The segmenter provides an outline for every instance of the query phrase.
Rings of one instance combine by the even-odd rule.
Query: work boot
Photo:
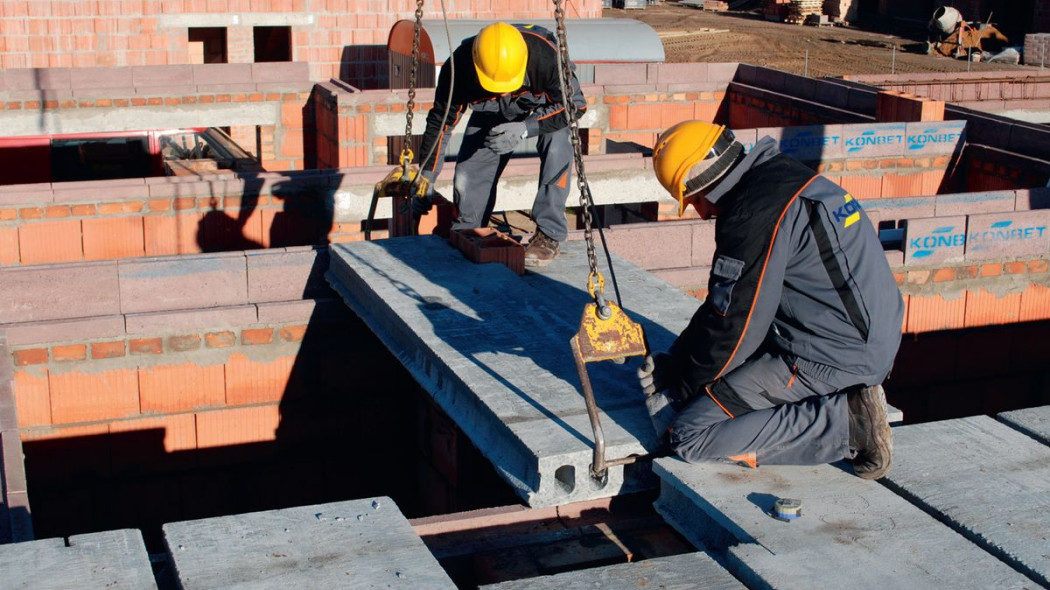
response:
[[[889,472],[892,462],[892,433],[885,408],[886,404],[883,388],[879,385],[874,385],[847,394],[849,417],[849,445],[851,450],[856,453],[852,461],[856,475],[862,478],[874,480],[882,478]]]
[[[539,267],[546,266],[556,258],[560,252],[559,243],[546,235],[538,229],[526,247],[524,255],[524,265],[531,267]]]

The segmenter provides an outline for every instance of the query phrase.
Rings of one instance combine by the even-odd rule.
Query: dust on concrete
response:
[[[999,63],[976,63],[925,54],[925,30],[900,30],[888,34],[851,26],[808,26],[766,21],[758,11],[708,12],[665,1],[642,9],[604,9],[604,18],[628,18],[644,22],[654,29],[663,41],[667,63],[701,62],[722,63],[745,63],[813,77],[840,77],[846,75],[965,72],[970,71],[996,71],[1033,68]],[[1023,39],[1010,44],[1022,45]]]

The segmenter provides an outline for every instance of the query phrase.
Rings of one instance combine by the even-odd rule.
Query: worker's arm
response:
[[[547,102],[533,111],[525,121],[529,136],[534,137],[540,134],[553,132],[568,126],[564,113],[566,101],[563,96],[559,76],[560,66],[556,50],[551,46],[548,51],[545,45],[544,50],[537,55],[535,59],[539,60],[534,69],[542,76],[543,83],[541,89],[544,93]],[[576,75],[573,64],[567,91],[576,107],[578,117],[587,110],[587,103]]]
[[[800,227],[798,221],[800,207],[796,196],[778,211],[750,211],[719,219],[716,228],[716,251],[708,286],[708,296],[673,346],[676,362],[681,371],[683,393],[690,397],[703,392],[704,387],[739,366],[758,349],[765,339],[779,307],[787,265],[792,256]]]
[[[462,93],[457,87],[450,99],[449,90],[452,85],[451,59],[441,66],[433,104],[426,118],[426,126],[420,147],[420,152],[417,157],[421,163],[420,168],[431,180],[436,179],[442,168],[446,149],[453,130],[465,108]],[[459,64],[462,59],[471,60],[470,53],[457,50],[454,61]],[[456,85],[460,86],[466,83],[461,77],[462,67],[458,67]],[[447,108],[448,116],[444,117]]]

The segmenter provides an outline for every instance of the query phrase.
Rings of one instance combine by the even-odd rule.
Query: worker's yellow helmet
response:
[[[679,217],[683,213],[685,206],[684,198],[701,190],[719,178],[742,152],[742,148],[731,132],[723,126],[703,121],[693,120],[678,123],[660,134],[653,152],[653,164],[658,181],[679,202]]]
[[[524,38],[518,29],[506,23],[498,22],[483,28],[475,38],[473,45],[473,60],[480,84],[486,90],[496,93],[506,93],[522,88],[528,57],[528,51]]]

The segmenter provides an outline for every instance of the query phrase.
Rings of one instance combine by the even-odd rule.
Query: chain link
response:
[[[411,144],[415,102],[417,75],[417,71],[420,59],[420,38],[421,34],[424,0],[416,0],[415,21],[412,48],[412,64],[410,69],[408,95],[406,106],[406,126],[402,152],[402,156],[410,152]],[[402,157],[402,164],[406,171],[409,164],[408,158]]]
[[[581,141],[579,135],[578,108],[573,99],[574,95],[571,85],[572,76],[571,63],[568,53],[567,36],[565,25],[565,14],[562,0],[553,0],[555,8],[556,32],[559,61],[559,79],[565,106],[564,110],[570,131],[570,139],[573,149],[575,166],[577,173],[577,184],[580,195],[580,203],[584,225],[584,233],[590,273],[588,283],[590,288],[594,288],[593,296],[603,298],[604,285],[600,278],[598,271],[593,235],[593,225],[592,214],[593,202],[585,172]]]

